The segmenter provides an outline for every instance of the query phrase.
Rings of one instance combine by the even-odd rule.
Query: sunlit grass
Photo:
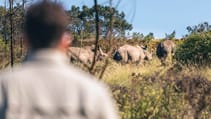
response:
[[[112,84],[117,84],[121,86],[126,86],[131,83],[131,78],[129,78],[133,75],[138,75],[144,78],[149,77],[157,77],[164,78],[168,76],[172,76],[167,78],[172,79],[173,79],[177,76],[178,77],[187,75],[188,76],[192,76],[199,75],[206,78],[211,81],[211,68],[208,67],[204,68],[188,67],[184,67],[181,69],[179,69],[171,74],[169,74],[169,70],[171,70],[175,68],[176,67],[172,64],[171,64],[164,66],[161,65],[159,60],[156,58],[153,59],[153,60],[149,62],[145,62],[143,65],[127,64],[123,65],[119,63],[112,61],[111,62],[108,66],[106,70],[102,79],[107,83]]]
[[[132,75],[139,75],[143,77],[147,77],[152,76],[158,74],[160,75],[165,72],[168,68],[168,66],[166,67],[160,65],[160,61],[158,59],[154,59],[154,60],[147,62],[141,65],[129,64],[122,65],[122,64],[114,62],[111,62],[109,66],[108,66],[106,71],[103,77],[103,80],[108,83],[113,84],[118,84],[122,86],[122,85],[126,86],[131,82],[130,80]]]
[[[117,102],[122,119],[146,118],[179,118],[177,119],[193,117],[193,114],[189,114],[190,110],[196,110],[200,109],[201,104],[205,104],[205,108],[198,113],[198,117],[202,118],[207,119],[211,117],[210,106],[210,84],[207,79],[211,81],[211,68],[205,67],[201,68],[192,66],[188,67],[172,64],[161,66],[160,61],[156,58],[142,65],[137,66],[133,64],[122,65],[112,61],[109,65],[103,77],[103,79],[107,84],[111,86],[112,92],[114,97]],[[199,97],[205,96],[204,100]],[[194,107],[193,105],[198,105]]]

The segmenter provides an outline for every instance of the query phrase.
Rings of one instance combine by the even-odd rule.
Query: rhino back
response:
[[[81,62],[86,63],[88,62],[90,58],[90,54],[86,49],[77,47],[70,47],[69,49],[71,56],[75,57],[81,61]]]

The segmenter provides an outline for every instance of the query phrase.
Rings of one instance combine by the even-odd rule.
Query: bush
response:
[[[195,118],[202,118],[206,119],[211,117],[211,105],[210,101],[211,97],[211,83],[207,79],[200,76],[184,76],[186,75],[175,78],[178,80],[172,80],[168,78],[163,78],[161,79],[154,76],[150,78],[132,77],[130,86],[124,87],[126,86],[112,85],[111,86],[112,91],[118,105],[120,113],[122,119],[170,119]]]
[[[176,51],[175,56],[177,62],[183,65],[189,65],[204,66],[211,66],[211,33],[209,32],[205,32],[207,33],[193,34],[187,37],[183,43],[178,47]]]

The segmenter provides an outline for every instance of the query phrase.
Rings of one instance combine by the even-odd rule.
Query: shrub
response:
[[[211,105],[210,101],[211,97],[211,87],[210,89],[211,83],[207,79],[202,77],[199,75],[193,75],[189,76],[185,75],[181,75],[177,77],[173,76],[176,80],[172,80],[165,76],[166,78],[163,77],[162,79],[153,76],[146,78],[136,77],[132,77],[130,86],[126,87],[117,85],[111,85],[112,92],[115,99],[118,105],[120,113],[122,119],[151,119],[149,118],[156,119],[170,119],[195,118],[211,118]]]
[[[211,66],[211,33],[209,32],[205,32],[207,33],[193,34],[187,37],[187,39],[178,47],[176,51],[175,56],[177,62],[183,65],[189,65],[204,66]]]

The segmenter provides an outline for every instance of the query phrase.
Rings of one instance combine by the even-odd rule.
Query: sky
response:
[[[196,25],[205,21],[206,21],[211,24],[211,0],[120,0],[120,4],[116,5],[118,0],[113,0],[113,6],[117,7],[118,10],[121,11],[125,12],[127,21],[133,25],[133,29],[132,32],[139,32],[144,34],[145,35],[151,32],[155,34],[153,35],[157,38],[161,38],[165,37],[165,33],[169,34],[175,30],[176,32],[176,37],[179,38],[183,36],[188,33],[187,32],[186,27]],[[59,0],[62,1],[66,9],[70,9],[72,5],[82,6],[83,5],[91,6],[94,4],[93,0]],[[109,0],[98,0],[98,3],[102,5],[109,5]],[[0,5],[3,1],[5,0],[0,0]]]

